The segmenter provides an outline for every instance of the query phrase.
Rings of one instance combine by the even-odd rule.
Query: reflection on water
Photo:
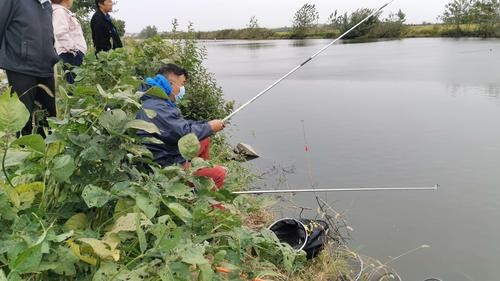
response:
[[[231,40],[227,40],[219,41],[215,40],[213,41],[202,41],[198,42],[206,46],[216,45],[219,47],[229,48],[248,49],[254,49],[271,48],[276,47],[276,41],[267,40],[265,41],[251,41]]]
[[[229,129],[234,143],[250,143],[263,157],[253,162],[258,171],[275,171],[269,175],[266,188],[280,187],[308,187],[312,184],[322,187],[399,186],[431,186],[438,183],[443,187],[437,192],[409,192],[320,194],[321,197],[346,214],[354,228],[352,245],[363,253],[382,259],[389,256],[397,256],[409,249],[425,244],[432,247],[400,259],[393,264],[405,280],[423,280],[431,276],[454,281],[498,281],[497,267],[500,263],[500,246],[498,242],[500,203],[500,130],[498,124],[500,117],[500,73],[498,69],[500,40],[460,39],[409,39],[384,42],[379,41],[362,44],[337,44],[283,82],[266,95],[235,116]],[[332,40],[311,40],[285,41],[238,41],[207,44],[209,72],[214,72],[228,99],[235,99],[237,105],[244,103]],[[291,196],[295,206],[304,206],[313,210],[317,207],[313,195]],[[301,120],[306,120],[309,151],[305,153]],[[254,45],[264,44],[262,48],[252,49]]]
[[[317,44],[318,43],[314,40],[308,39],[303,39],[301,40],[297,40],[289,41],[289,46],[294,47],[300,47],[313,46]]]
[[[494,98],[498,98],[500,94],[500,84],[489,84],[484,90],[484,94],[485,92],[487,96]]]
[[[484,85],[477,85],[473,86],[456,83],[448,84],[448,91],[451,96],[455,97],[472,93],[476,93],[480,95],[486,96],[490,98],[498,99],[500,95],[500,84],[491,83]]]
[[[469,50],[460,52],[458,53],[463,54],[480,53],[488,53],[493,52],[496,50],[492,48],[485,48],[487,49],[483,49]]]

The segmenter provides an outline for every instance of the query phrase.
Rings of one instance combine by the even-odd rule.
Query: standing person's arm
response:
[[[6,30],[9,23],[10,23],[12,10],[13,6],[13,0],[1,0],[0,3],[0,47],[2,45]]]
[[[118,30],[114,24],[113,22],[111,23],[114,30],[113,35],[113,48],[122,48],[123,46]]]

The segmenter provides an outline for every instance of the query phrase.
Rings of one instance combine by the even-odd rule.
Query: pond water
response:
[[[430,245],[391,263],[405,280],[423,280],[429,277],[455,281],[499,281],[497,268],[500,264],[500,70],[500,40],[460,39],[407,39],[354,44],[336,44],[233,118],[230,131],[233,143],[243,142],[251,144],[263,157],[252,162],[257,172],[273,169],[292,172],[267,176],[264,188],[302,188],[369,187],[378,186],[397,187],[442,185],[438,192],[371,192],[318,194],[338,210],[344,212],[354,230],[350,246],[361,253],[386,261],[420,245]],[[215,75],[227,98],[240,106],[330,41],[326,40],[284,41],[227,41],[203,42],[209,55],[206,65]],[[317,209],[314,194],[299,194],[289,198],[298,205]],[[285,209],[283,215],[297,215],[297,209]],[[306,141],[310,151],[305,151]]]

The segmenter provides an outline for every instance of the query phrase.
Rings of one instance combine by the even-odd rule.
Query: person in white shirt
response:
[[[77,66],[80,66],[83,62],[84,57],[87,50],[87,45],[84,37],[82,28],[77,18],[71,11],[73,4],[73,0],[51,0],[53,11],[53,24],[55,40],[55,47],[58,54],[64,63],[63,69],[66,71],[65,77],[67,82],[71,84],[73,83],[76,76],[72,69]]]

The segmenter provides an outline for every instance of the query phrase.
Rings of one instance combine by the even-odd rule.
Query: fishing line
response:
[[[306,131],[305,126],[305,120],[301,120],[303,133],[304,145],[304,149],[306,156],[306,160],[308,167],[309,178],[311,186],[312,190],[313,188],[315,198],[318,200],[319,198],[318,194],[316,193],[315,186],[315,182],[316,182],[313,175],[313,171],[311,158],[310,153],[310,148],[307,139]],[[326,192],[325,195],[325,201],[328,201],[327,194]]]
[[[316,182],[313,175],[312,167],[312,163],[310,155],[310,148],[307,139],[305,127],[305,121],[301,119],[303,133],[304,145],[304,150],[306,155],[306,159],[308,167],[309,179],[311,187],[312,188],[314,189],[315,182]]]

